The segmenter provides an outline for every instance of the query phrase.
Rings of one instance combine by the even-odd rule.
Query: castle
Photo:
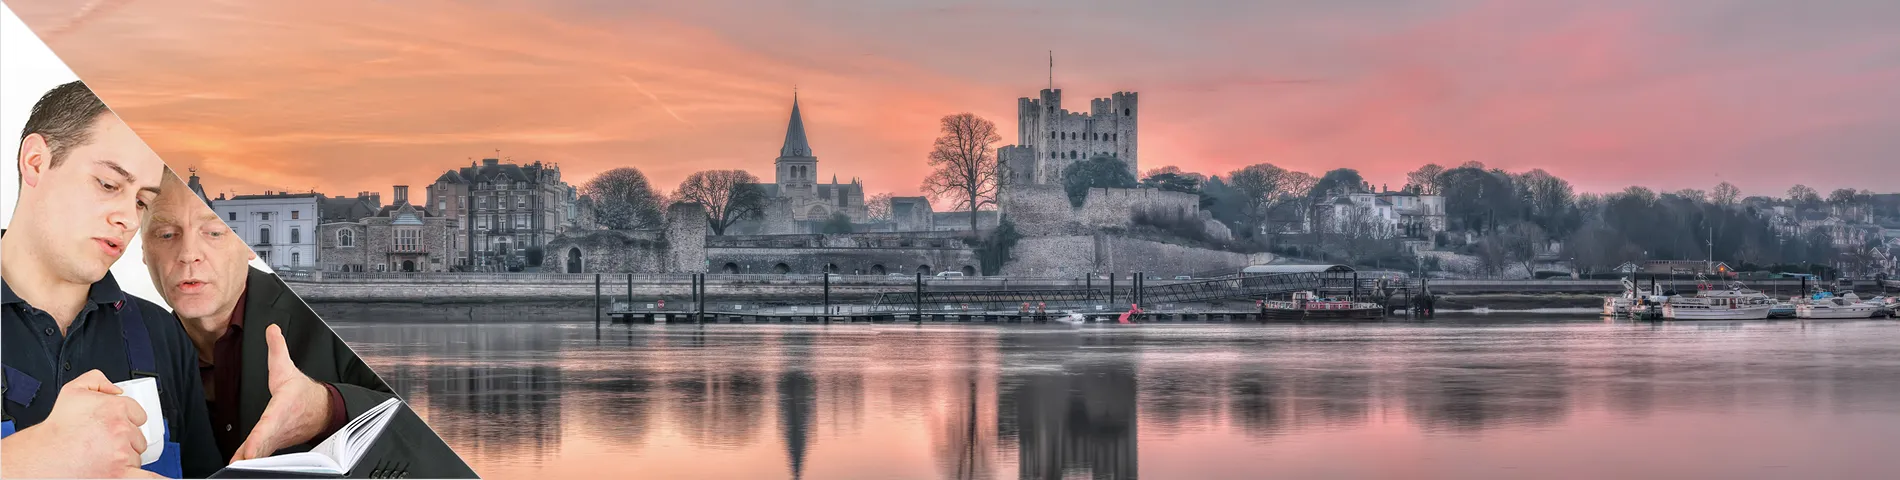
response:
[[[1072,112],[1062,107],[1062,90],[1051,88],[1042,90],[1036,99],[1025,97],[1018,99],[1018,143],[998,148],[998,160],[1005,173],[1003,178],[1013,185],[1037,185],[1060,184],[1063,169],[1074,163],[1099,156],[1107,156],[1125,161],[1132,176],[1139,177],[1138,144],[1139,94],[1132,92],[1117,92],[1106,98],[1091,99],[1089,112]]]

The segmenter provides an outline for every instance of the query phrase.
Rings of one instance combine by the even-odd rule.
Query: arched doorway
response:
[[[874,264],[871,268],[871,274],[881,276],[887,275],[887,270],[883,265],[879,264]]]
[[[926,275],[931,275],[931,269],[930,265],[925,264],[917,266],[917,272]]]
[[[722,267],[722,272],[726,274],[737,274],[739,271],[739,266],[734,263],[725,263]]]
[[[972,266],[966,265],[961,268],[961,270],[964,276],[969,277],[973,277],[977,275],[977,270]]]
[[[827,263],[824,267],[824,272],[830,274],[834,274],[839,273],[839,269],[836,264]]]
[[[581,256],[581,252],[576,248],[571,248],[567,254],[567,265],[566,269],[567,273],[582,273],[583,270]]]
[[[412,260],[404,260],[401,264],[401,270],[404,272],[416,272],[416,263]]]
[[[773,270],[775,274],[789,274],[791,270],[787,264],[783,263],[779,263],[774,265]]]

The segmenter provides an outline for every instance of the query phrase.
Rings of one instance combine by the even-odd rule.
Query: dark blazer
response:
[[[395,395],[392,389],[379,377],[276,275],[252,268],[247,279],[241,354],[242,364],[239,398],[239,431],[248,437],[269,403],[267,327],[276,324],[282,329],[290,355],[302,373],[314,380],[335,385],[343,398],[349,418],[354,418]],[[405,404],[404,412],[386,428],[383,438],[357,467],[374,468],[381,460],[375,457],[393,455],[390,461],[403,463],[411,476],[438,478],[475,478],[474,472],[415,414],[408,412]],[[290,448],[285,451],[305,451],[324,439],[313,439],[311,444]]]

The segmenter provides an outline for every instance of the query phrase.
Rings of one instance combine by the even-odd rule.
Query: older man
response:
[[[347,421],[395,396],[390,388],[321,321],[276,275],[248,267],[257,254],[174,174],[167,171],[163,194],[155,201],[143,232],[145,261],[160,292],[195,345],[218,447],[232,461],[269,456],[282,449],[312,446],[329,437]],[[409,452],[396,454],[411,466],[410,474],[435,477],[473,477],[473,473],[406,408],[392,427],[394,446]],[[424,450],[433,458],[415,458]]]

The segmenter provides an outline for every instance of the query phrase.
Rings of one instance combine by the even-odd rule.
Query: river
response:
[[[334,328],[485,478],[1053,478],[1890,478],[1900,465],[1900,326],[1896,321],[1765,321],[1650,324],[1597,319],[1492,315],[1368,323],[1312,325],[1207,324],[1058,326],[936,324],[613,326],[598,330],[590,323],[397,324],[331,319]]]

